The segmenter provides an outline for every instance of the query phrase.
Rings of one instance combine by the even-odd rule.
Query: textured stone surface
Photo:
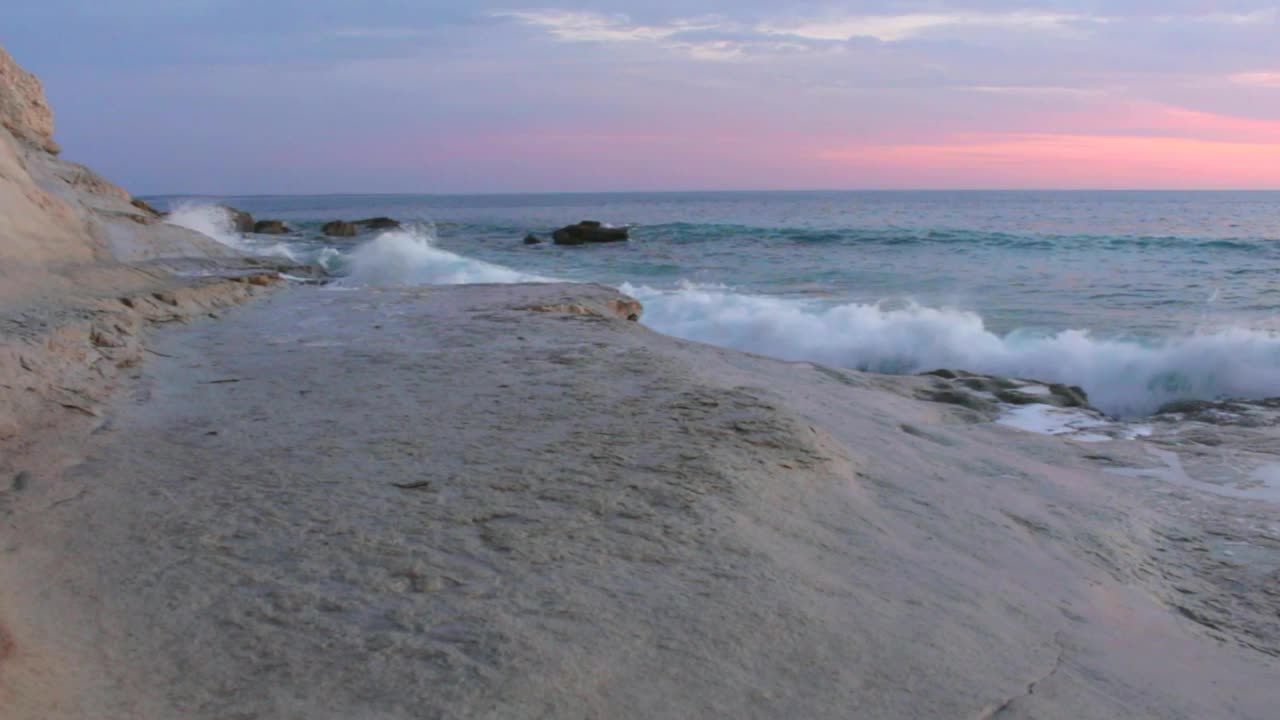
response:
[[[7,128],[14,136],[43,150],[56,154],[61,150],[53,138],[54,125],[53,114],[46,100],[42,84],[34,75],[21,68],[4,49],[0,46],[0,124]]]

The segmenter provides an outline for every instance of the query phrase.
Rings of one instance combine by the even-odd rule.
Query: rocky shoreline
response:
[[[1280,425],[1270,403],[1183,404],[1145,422],[1144,432],[1093,411],[1079,388],[945,370],[918,377],[891,377],[756,356],[658,335],[642,326],[640,303],[604,286],[555,284],[336,290],[282,282],[299,269],[244,256],[201,235],[163,223],[152,208],[84,168],[61,160],[39,82],[0,52],[0,713],[13,720],[110,718],[727,717],[760,718],[1272,718],[1280,702],[1280,496]],[[1027,433],[1009,419],[1021,408],[1062,432]],[[589,222],[565,237],[590,243],[619,233]],[[265,221],[237,215],[242,233]]]

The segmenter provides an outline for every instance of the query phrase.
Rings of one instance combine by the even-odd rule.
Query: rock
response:
[[[532,245],[541,244],[542,240],[532,233],[530,233],[525,236],[523,243],[526,245]]]
[[[1049,388],[1052,395],[1059,400],[1058,405],[1062,407],[1085,408],[1091,408],[1089,400],[1086,392],[1080,386],[1070,386],[1062,384],[1049,384]]]
[[[554,232],[553,237],[554,243],[558,245],[579,245],[593,243],[622,242],[629,239],[629,230],[625,228],[618,228],[604,227],[599,221],[583,221],[575,225],[569,225]]]
[[[354,221],[354,224],[369,230],[377,230],[400,229],[402,226],[400,222],[392,218],[381,216]]]
[[[60,148],[53,138],[54,124],[53,113],[46,100],[41,82],[32,74],[20,67],[4,49],[0,47],[0,125],[7,129],[18,139],[30,145],[55,155],[60,152]]]
[[[288,234],[293,231],[282,221],[278,220],[262,220],[255,223],[253,227],[253,232],[257,234],[278,235]]]
[[[325,224],[321,230],[326,236],[335,237],[355,237],[358,233],[358,227],[353,223],[340,220],[335,220]]]
[[[144,200],[136,198],[133,198],[130,203],[136,208],[154,217],[159,217],[163,214]]]
[[[0,441],[7,440],[16,437],[20,434],[20,428],[17,422],[11,417],[0,411]]]
[[[922,376],[933,376],[948,379],[956,380],[959,376],[955,371],[947,369],[939,369],[933,371],[921,373]]]
[[[1045,405],[1061,408],[1078,408],[1092,411],[1087,394],[1081,387],[1049,383],[1028,379],[1015,379],[974,373],[961,370],[940,369],[919,374],[923,376],[935,378],[933,387],[919,395],[924,399],[964,406],[985,413],[995,406],[993,400],[1008,405]]]
[[[219,205],[229,216],[236,232],[243,233],[255,232],[255,221],[251,214],[242,210],[226,205]]]
[[[996,403],[963,390],[951,388],[929,388],[917,390],[916,396],[921,399],[946,404],[955,405],[976,411],[989,418],[994,419],[998,414],[998,407]]]
[[[280,281],[282,277],[277,273],[255,273],[232,278],[232,281],[261,287],[268,286]]]

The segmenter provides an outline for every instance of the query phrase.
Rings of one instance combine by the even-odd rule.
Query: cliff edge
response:
[[[5,50],[0,47],[0,302],[31,294],[57,283],[57,276],[81,276],[86,265],[108,266],[174,258],[235,259],[238,253],[201,234],[166,223],[144,203],[135,202],[131,194],[84,166],[59,158],[60,148],[54,139],[54,117],[39,79],[19,66]]]
[[[92,414],[94,401],[106,397],[119,371],[137,364],[143,351],[141,338],[148,323],[189,319],[260,292],[278,279],[260,260],[248,257],[197,232],[166,223],[156,211],[86,167],[61,159],[54,137],[54,119],[40,82],[0,47],[0,456],[11,456],[46,435],[56,441],[69,414]]]

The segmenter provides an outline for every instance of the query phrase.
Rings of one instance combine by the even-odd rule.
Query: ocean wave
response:
[[[223,244],[245,253],[259,256],[278,257],[294,262],[302,261],[297,252],[288,243],[275,240],[262,240],[247,238],[235,230],[235,224],[230,212],[224,206],[190,202],[183,202],[173,207],[164,221],[168,223],[201,233]]]
[[[384,232],[349,252],[332,269],[343,276],[342,284],[387,286],[393,285],[496,283],[551,282],[551,279],[470,258],[441,249],[435,245],[435,228],[428,224],[415,224],[402,229]]]
[[[903,374],[947,368],[1083,386],[1099,409],[1119,417],[1148,415],[1169,401],[1187,399],[1260,398],[1280,395],[1280,335],[1263,329],[1226,327],[1153,341],[1099,336],[1083,328],[1049,334],[1027,331],[999,334],[988,329],[977,312],[902,303],[836,304],[822,300],[745,294],[724,286],[686,284],[674,289],[625,284],[620,288],[645,303],[644,324],[669,335],[786,359],[810,361],[877,372]],[[314,258],[346,286],[542,282],[555,282],[551,278],[460,255],[436,246],[435,226],[419,224],[382,233],[345,253],[326,247]],[[177,207],[169,221],[204,233],[234,247],[261,254],[275,248],[283,257],[296,257],[284,244],[266,246],[232,232],[229,215],[215,205]]]
[[[626,285],[622,289],[645,304],[644,324],[670,335],[791,360],[804,360],[877,372],[899,374],[949,368],[1083,386],[1099,409],[1119,417],[1149,415],[1166,403],[1177,399],[1260,398],[1280,395],[1280,334],[1249,328],[1226,328],[1152,342],[1097,337],[1085,329],[1046,334],[1021,331],[1001,336],[987,329],[981,316],[973,312],[916,305],[893,307],[882,304],[824,305],[816,302],[741,294],[722,288],[687,285],[673,291]]]

